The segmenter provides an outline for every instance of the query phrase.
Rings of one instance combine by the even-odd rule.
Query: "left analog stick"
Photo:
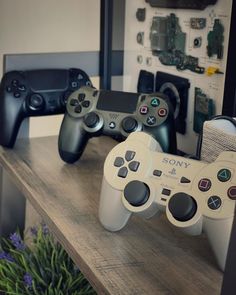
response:
[[[92,128],[96,127],[96,125],[97,125],[99,121],[99,116],[94,112],[90,112],[92,113],[87,114],[84,119],[84,122],[87,127]]]
[[[124,194],[125,198],[131,205],[136,207],[144,205],[148,200],[150,195],[150,190],[148,186],[144,183],[140,181],[130,181],[126,186],[124,190]]]

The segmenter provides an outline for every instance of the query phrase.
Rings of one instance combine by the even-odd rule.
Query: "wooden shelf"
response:
[[[98,218],[98,207],[104,160],[110,149],[115,145],[114,141],[106,137],[95,138],[90,141],[80,161],[72,165],[65,164],[59,157],[57,147],[57,137],[46,137],[27,140],[18,140],[14,149],[2,149],[0,156],[0,163],[3,168],[10,176],[12,180],[41,216],[75,262],[99,294],[122,294],[183,295],[220,294],[223,275],[218,269],[214,255],[205,236],[192,237],[184,235],[169,224],[164,215],[160,217],[156,216],[148,221],[134,215],[128,224],[122,231],[115,233],[107,232],[100,224]]]

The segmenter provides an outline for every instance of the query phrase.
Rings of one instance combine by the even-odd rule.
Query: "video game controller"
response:
[[[215,254],[220,268],[224,270],[230,236],[234,215],[236,195],[236,152],[222,152],[215,162],[210,164],[174,155],[158,152],[159,147],[154,138],[144,132],[137,132],[130,135],[127,140],[113,148],[108,155],[105,161],[99,208],[99,220],[108,231],[117,231],[122,229],[128,221],[132,213],[136,213],[150,219],[155,214],[165,212],[170,223],[190,235],[200,235],[202,231],[206,232],[208,239]]]
[[[15,71],[7,72],[3,77],[1,82],[0,89],[1,108],[0,109],[0,145],[10,148],[14,146],[17,135],[21,124],[24,118],[32,116],[43,116],[65,113],[65,106],[69,95],[74,91],[78,89],[83,85],[92,85],[88,75],[80,69],[45,69],[43,70]]]
[[[70,95],[67,104],[67,109],[59,133],[58,147],[60,156],[65,162],[72,163],[78,160],[82,154],[88,141],[92,137],[102,135],[106,135],[123,140],[132,132],[142,130],[153,135],[155,139],[159,142],[163,150],[170,153],[176,153],[176,137],[173,112],[167,96],[161,93],[147,94],[142,94],[113,91],[97,90],[91,87],[84,86]]]

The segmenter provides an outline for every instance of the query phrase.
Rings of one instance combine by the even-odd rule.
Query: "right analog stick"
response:
[[[122,121],[122,125],[123,129],[126,133],[130,133],[136,130],[136,129],[138,125],[137,121],[133,118],[132,117],[128,117],[126,118]]]
[[[197,210],[197,204],[195,200],[189,195],[185,193],[181,192],[173,195],[170,200],[168,204],[169,211],[176,220],[183,222],[190,220],[195,214]]]
[[[136,207],[144,205],[148,200],[150,195],[150,190],[148,186],[144,183],[139,181],[130,181],[126,186],[124,190],[124,196],[125,198],[131,205]]]

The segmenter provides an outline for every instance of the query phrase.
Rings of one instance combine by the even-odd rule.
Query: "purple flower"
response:
[[[49,234],[49,229],[47,225],[43,223],[41,224],[42,228],[42,232],[44,236],[45,234],[45,236]]]
[[[32,236],[35,236],[36,237],[38,233],[38,231],[37,227],[31,227],[30,229]]]
[[[26,287],[31,288],[32,287],[32,283],[33,279],[31,275],[28,273],[26,273],[23,278],[24,279],[24,283]]]
[[[14,260],[12,256],[8,253],[4,252],[0,253],[0,259],[6,260],[10,262],[14,262]]]
[[[25,245],[22,240],[20,236],[18,235],[20,234],[15,233],[10,235],[10,239],[12,243],[15,247],[16,249],[20,250],[24,250],[26,248]]]

